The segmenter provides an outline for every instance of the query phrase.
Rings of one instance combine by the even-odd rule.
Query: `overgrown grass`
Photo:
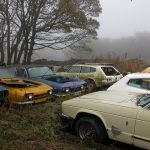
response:
[[[60,110],[60,106],[61,102],[65,100],[71,98],[69,97],[65,98],[60,98],[53,102],[47,102],[47,103],[30,106],[23,107],[15,109],[12,109],[8,111],[4,109],[0,109],[0,150],[77,150],[75,149],[82,150],[96,150],[105,149],[110,150],[115,149],[113,150],[118,150],[121,148],[118,148],[111,146],[108,147],[103,145],[95,145],[95,143],[85,143],[75,136],[69,132],[65,131],[65,133],[62,129],[58,115],[58,113]]]

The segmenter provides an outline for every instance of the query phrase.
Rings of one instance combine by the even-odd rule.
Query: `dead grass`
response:
[[[82,141],[67,130],[64,131],[62,125],[61,127],[60,121],[58,115],[59,110],[60,112],[60,105],[62,101],[69,98],[70,97],[66,98],[58,99],[56,101],[52,102],[47,102],[47,103],[30,106],[26,106],[26,107],[19,109],[21,108],[13,109],[8,111],[4,109],[1,109],[0,114],[0,150],[78,150],[123,150],[127,149],[129,150],[134,148],[127,145],[120,144],[112,142],[111,144],[107,146],[99,144],[87,142],[86,143]]]

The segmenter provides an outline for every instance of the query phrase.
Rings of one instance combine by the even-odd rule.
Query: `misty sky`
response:
[[[149,31],[150,33],[150,0],[132,0],[132,3],[131,0],[100,0],[100,1],[102,8],[102,14],[100,14],[100,18],[99,18],[101,26],[98,32],[99,34],[99,38],[118,38],[132,35],[137,32]]]
[[[100,0],[100,1],[102,8],[102,12],[100,15],[99,20],[101,25],[98,31],[99,35],[98,37],[101,39],[104,38],[118,38],[122,37],[131,36],[135,34],[133,33],[146,31],[150,32],[150,0],[132,0],[132,3],[131,0]],[[45,50],[44,53],[41,51],[36,55],[34,55],[34,59],[47,58],[45,59],[55,60],[59,60],[70,59],[71,55],[62,51],[57,52],[55,51]],[[46,52],[46,57],[45,55]]]

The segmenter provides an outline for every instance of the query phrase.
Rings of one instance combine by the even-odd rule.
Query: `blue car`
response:
[[[8,91],[5,87],[1,86],[0,87],[0,106],[4,106],[2,105],[7,106],[7,101],[8,103],[7,99],[8,101]]]
[[[33,80],[39,81],[44,83],[48,85],[53,87],[53,94],[60,96],[68,94],[80,95],[83,91],[85,91],[86,86],[86,82],[83,80],[75,79],[73,78],[60,76],[55,74],[50,68],[51,67],[45,66],[24,66],[16,68],[16,76],[18,77],[27,78]]]

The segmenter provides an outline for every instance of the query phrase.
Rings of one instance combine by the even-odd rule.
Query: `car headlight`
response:
[[[70,90],[69,88],[63,88],[62,91],[67,93],[71,91]]]
[[[65,91],[67,93],[71,90],[68,88],[66,88]]]
[[[26,95],[27,99],[29,100],[33,100],[33,94],[31,93],[27,94]]]
[[[48,92],[49,95],[52,95],[53,93],[52,89],[51,91],[50,89]]]
[[[83,84],[81,87],[81,90],[84,90],[85,88]]]
[[[63,88],[63,91],[67,93],[71,91],[70,90],[69,88]]]

